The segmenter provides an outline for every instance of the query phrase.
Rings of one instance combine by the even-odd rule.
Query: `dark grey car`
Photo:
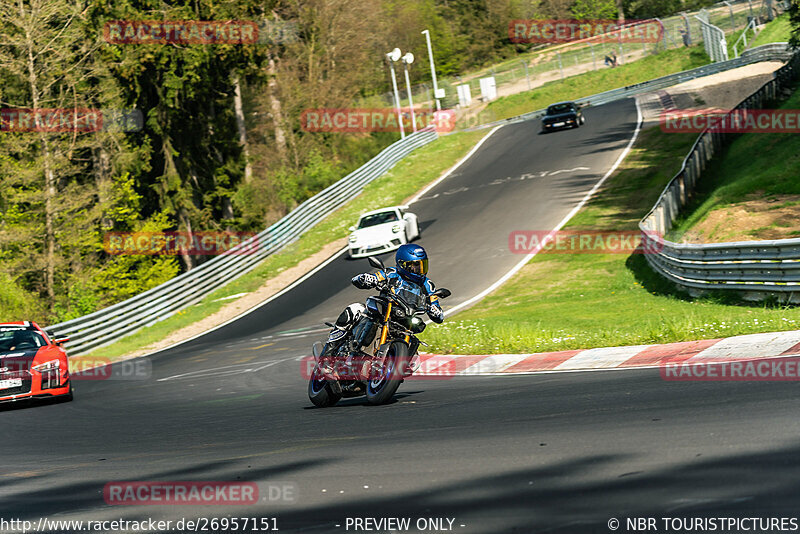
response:
[[[545,132],[563,128],[576,128],[585,122],[583,115],[579,106],[573,102],[560,102],[549,106],[544,117],[542,119],[542,131]]]

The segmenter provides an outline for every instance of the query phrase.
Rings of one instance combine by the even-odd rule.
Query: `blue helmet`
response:
[[[396,251],[396,262],[398,273],[404,278],[414,283],[421,284],[424,282],[428,269],[428,257],[423,247],[415,244],[404,244]]]

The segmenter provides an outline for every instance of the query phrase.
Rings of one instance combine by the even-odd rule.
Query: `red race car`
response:
[[[31,398],[59,397],[66,401],[72,400],[73,393],[69,372],[69,366],[66,352],[61,346],[69,338],[56,336],[43,330],[34,322],[22,322],[0,323],[0,402],[14,401]]]

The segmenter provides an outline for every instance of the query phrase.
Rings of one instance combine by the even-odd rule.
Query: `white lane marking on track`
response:
[[[577,170],[590,170],[590,168],[586,167],[576,167],[572,169],[563,169],[555,171],[549,173],[549,176],[553,176],[560,173],[571,172],[573,172]]]
[[[637,112],[637,125],[633,134],[629,142],[619,157],[608,171],[585,196],[578,205],[576,205],[548,235],[552,235],[559,230],[578,212],[618,167],[630,151],[638,136],[642,125],[642,115],[638,100],[634,100]],[[525,256],[504,275],[498,280],[483,291],[471,298],[449,309],[445,310],[445,315],[450,315],[463,308],[475,303],[494,291],[520,270],[525,265],[542,249],[541,245]]]
[[[508,176],[503,178],[498,178],[489,182],[470,187],[466,186],[460,187],[441,193],[447,196],[482,188],[506,184],[512,182],[557,175],[557,174],[574,172],[578,170],[590,170],[590,167],[576,167],[572,169],[562,169],[554,171],[541,171],[537,174],[528,172],[516,177],[512,176]],[[419,199],[420,200],[432,200],[439,196],[439,192],[437,194]]]
[[[637,346],[609,347],[605,348],[588,349],[581,352],[569,359],[554,368],[556,370],[616,367],[638,354],[651,345],[639,345]]]
[[[161,382],[191,378],[199,378],[231,376],[257,372],[282,362],[291,361],[296,358],[287,358],[265,362],[253,362],[238,364],[234,364],[215,368],[198,370],[171,376],[159,379],[156,381]]]
[[[279,337],[302,337],[323,332],[329,331],[331,329],[326,327],[326,328],[317,329],[300,332],[291,332],[282,334],[278,334]]]
[[[527,358],[530,354],[499,354],[489,356],[477,362],[456,374],[460,376],[477,375],[487,373],[498,373],[505,369],[514,365]]]
[[[747,359],[760,356],[777,356],[800,342],[800,331],[789,331],[788,332],[766,333],[744,335],[723,339],[692,357],[687,362],[692,362],[713,359]]]
[[[490,130],[465,156],[449,169],[440,177],[416,194],[407,204],[410,205],[421,199],[425,194],[447,178],[451,176],[457,176],[460,174],[453,174],[455,170],[459,168],[464,163],[498,130],[504,125],[499,125]]]

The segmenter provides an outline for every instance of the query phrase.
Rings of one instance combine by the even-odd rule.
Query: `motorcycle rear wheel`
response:
[[[381,375],[367,382],[366,398],[369,404],[377,405],[384,404],[390,401],[394,395],[403,379],[404,372],[409,360],[409,348],[404,342],[396,341],[390,345]]]

